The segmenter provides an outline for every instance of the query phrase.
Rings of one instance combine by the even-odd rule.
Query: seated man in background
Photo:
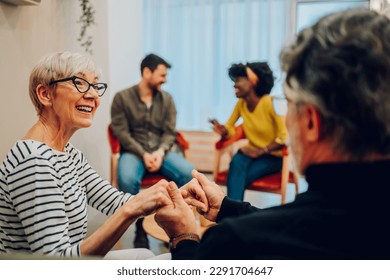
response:
[[[185,184],[192,179],[191,173],[193,166],[180,154],[171,149],[176,139],[176,110],[173,98],[160,87],[166,82],[167,69],[171,67],[165,60],[155,54],[149,54],[141,61],[141,71],[142,79],[138,84],[117,93],[114,98],[111,109],[112,127],[113,132],[120,142],[121,152],[118,164],[118,179],[119,189],[127,193],[138,194],[142,178],[146,172],[159,172],[164,176],[181,186]],[[134,248],[149,248],[147,236],[142,226],[142,218],[136,222],[136,235],[134,241]]]
[[[243,127],[246,137],[249,141],[248,145],[241,148],[233,157],[230,164],[227,179],[227,193],[228,197],[236,200],[242,201],[244,196],[245,187],[249,185],[256,180],[272,173],[279,172],[282,167],[282,156],[281,147],[285,143],[287,136],[287,132],[284,117],[277,115],[273,107],[272,98],[269,94],[274,84],[274,79],[272,71],[266,62],[254,62],[256,63],[238,64],[233,64],[229,70],[229,76],[234,82],[235,94],[239,99],[229,119],[224,126],[214,121],[214,131],[218,133],[223,137],[231,137],[235,132],[235,124],[241,117],[243,121]]]
[[[184,202],[175,186],[171,182],[168,191],[174,204],[161,208],[155,218],[171,238],[173,259],[390,259],[390,231],[387,223],[389,211],[388,200],[390,193],[388,177],[390,166],[390,21],[386,16],[366,9],[356,9],[330,15],[319,20],[316,24],[301,31],[292,44],[283,49],[281,55],[282,68],[287,74],[284,85],[288,108],[286,123],[291,141],[291,151],[300,172],[305,175],[308,183],[308,191],[298,195],[294,202],[281,206],[260,210],[247,203],[234,201],[224,196],[223,191],[203,175],[194,171],[194,176],[202,186],[208,199],[209,209],[203,216],[219,223],[206,231],[200,243],[194,228],[195,223],[192,212]]]

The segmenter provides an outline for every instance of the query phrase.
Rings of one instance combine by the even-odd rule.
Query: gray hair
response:
[[[358,160],[372,153],[378,153],[384,155],[390,155],[390,20],[385,16],[366,9],[353,9],[323,17],[314,25],[301,31],[295,38],[293,43],[283,49],[280,56],[282,68],[286,73],[286,85],[296,89],[302,102],[310,103],[318,108],[322,122],[321,137],[333,140],[334,151],[340,151]]]
[[[67,51],[65,52],[58,52],[47,55],[40,59],[40,60],[33,69],[30,75],[29,86],[29,96],[39,116],[42,112],[43,106],[40,102],[37,96],[36,91],[37,85],[42,84],[48,86],[49,83],[54,80],[70,77],[77,74],[90,72],[95,73],[99,79],[100,74],[90,57],[77,53],[72,53]]]

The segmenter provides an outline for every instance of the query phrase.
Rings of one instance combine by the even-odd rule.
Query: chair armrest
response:
[[[185,151],[189,149],[189,143],[185,138],[183,134],[184,133],[178,132],[177,131],[177,136],[176,141],[177,143],[183,151]]]
[[[284,156],[288,156],[289,155],[288,148],[286,145],[283,145],[282,148],[282,154],[283,158]]]
[[[239,140],[247,138],[245,136],[245,135],[242,124],[240,125],[235,127],[235,134],[230,137],[226,138],[223,138],[216,142],[215,147],[216,150],[220,150],[225,148],[233,144]]]
[[[215,143],[214,158],[213,174],[214,180],[216,180],[218,173],[221,172],[220,168],[222,157],[226,154],[231,158],[237,151],[241,147],[247,144],[247,142],[244,131],[242,125],[238,125],[240,126],[235,127],[235,134],[228,138],[223,138]]]

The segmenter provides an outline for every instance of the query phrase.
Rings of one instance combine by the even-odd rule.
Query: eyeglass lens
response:
[[[73,81],[74,81],[74,85],[75,85],[79,92],[83,93],[89,90],[90,86],[91,86],[97,91],[99,96],[102,96],[104,93],[106,89],[106,88],[105,84],[101,83],[91,84],[87,81],[81,78],[77,77],[75,77]]]

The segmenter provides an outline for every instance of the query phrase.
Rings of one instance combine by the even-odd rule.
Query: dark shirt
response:
[[[199,245],[193,241],[181,241],[172,253],[173,259],[390,259],[390,231],[388,226],[389,212],[389,199],[390,191],[387,173],[390,172],[390,161],[381,162],[363,163],[324,164],[310,166],[306,173],[306,179],[308,183],[308,191],[297,196],[294,202],[281,206],[261,210],[252,206],[248,203],[233,201],[226,197],[223,201],[217,220],[218,224],[206,231]]]
[[[121,152],[129,152],[137,155],[142,158],[142,155],[146,152],[151,153],[160,148],[164,149],[164,151],[168,151],[176,140],[176,108],[172,97],[168,93],[163,91],[154,93],[153,100],[150,109],[141,99],[138,84],[117,93],[114,98],[111,109],[111,124],[114,135],[118,138],[121,145]]]

